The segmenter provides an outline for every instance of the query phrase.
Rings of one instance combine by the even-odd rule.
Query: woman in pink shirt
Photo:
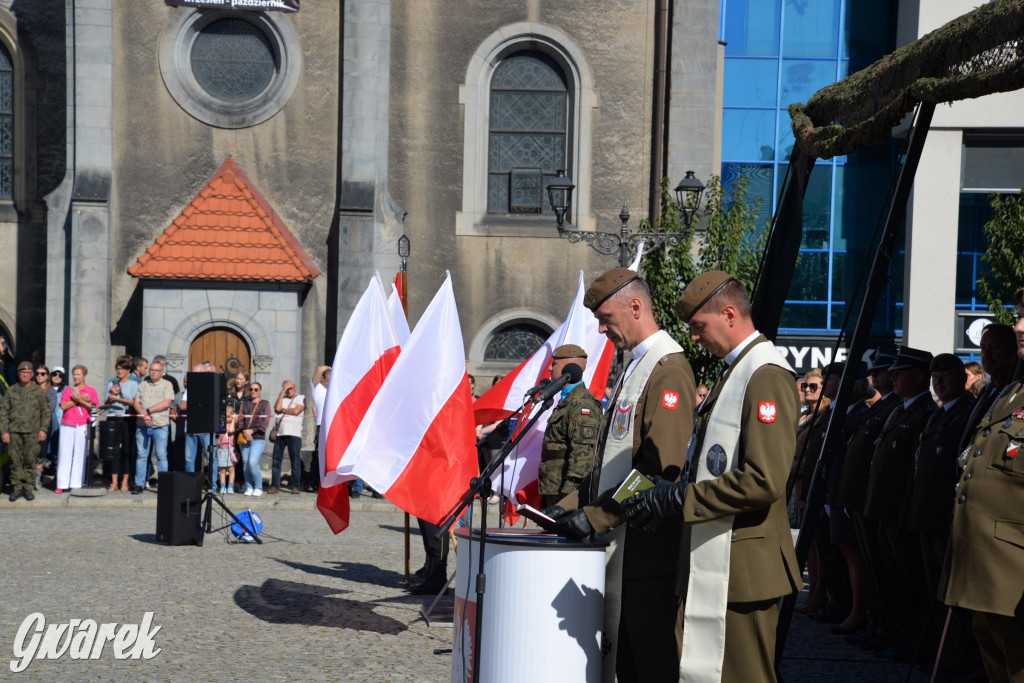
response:
[[[82,488],[86,454],[87,432],[92,410],[99,403],[97,391],[84,383],[88,370],[84,365],[75,365],[72,370],[72,385],[65,388],[60,397],[60,405],[64,412],[61,420],[56,488],[54,493],[61,493],[70,488]]]

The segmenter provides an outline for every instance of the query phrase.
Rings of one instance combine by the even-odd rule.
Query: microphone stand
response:
[[[487,530],[487,500],[492,492],[490,477],[505,460],[508,455],[542,415],[550,409],[554,401],[554,396],[548,396],[538,408],[534,410],[525,426],[521,429],[517,429],[503,447],[499,455],[489,462],[480,476],[470,480],[470,488],[436,533],[434,538],[441,539],[461,515],[463,511],[471,505],[475,496],[479,493],[481,502],[481,512],[478,566],[476,581],[477,602],[475,620],[476,646],[473,653],[473,683],[479,683],[481,650],[483,630],[482,618],[486,581],[484,565]],[[524,411],[528,398],[518,412]]]

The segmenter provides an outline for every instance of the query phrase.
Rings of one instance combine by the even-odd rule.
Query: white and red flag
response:
[[[343,333],[335,355],[321,422],[319,440],[320,486],[316,505],[335,534],[344,530],[349,524],[349,505],[348,486],[342,484],[357,477],[340,474],[337,470],[345,462],[354,458],[355,454],[350,447],[352,438],[374,398],[399,355],[400,341],[379,274],[375,274],[357,304]],[[409,326],[405,323],[406,335]]]
[[[523,394],[546,376],[554,349],[564,344],[575,344],[587,351],[588,359],[582,380],[597,399],[603,399],[614,355],[614,346],[598,329],[596,317],[582,304],[585,292],[583,271],[580,271],[576,295],[564,322],[533,355],[506,376],[474,403],[476,422],[480,424],[501,420],[513,414],[521,406]],[[491,477],[496,490],[501,490],[509,499],[538,505],[541,499],[537,489],[538,470],[544,434],[550,411],[540,417],[502,466]],[[639,266],[643,245],[642,241],[638,246],[636,258],[629,268],[635,271]],[[517,420],[522,425],[531,417],[529,413]]]
[[[478,474],[471,395],[466,368],[463,341],[450,275],[425,311],[370,405],[349,444],[351,459],[347,455],[335,470],[339,476],[358,476],[398,507],[421,519],[439,524],[468,488],[471,479]]]

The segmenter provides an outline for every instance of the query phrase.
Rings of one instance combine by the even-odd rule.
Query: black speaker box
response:
[[[225,429],[227,393],[225,375],[215,372],[189,372],[187,376],[187,431],[191,434],[221,434]]]
[[[202,491],[203,477],[202,473],[162,472],[158,474],[158,486],[156,542],[167,545],[202,545],[204,532],[201,525],[202,509]]]

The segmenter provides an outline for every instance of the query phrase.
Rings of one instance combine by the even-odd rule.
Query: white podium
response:
[[[601,681],[601,638],[605,584],[605,544],[544,540],[552,538],[535,529],[489,529],[485,547],[486,586],[482,619],[482,638],[476,637],[476,581],[479,559],[479,530],[457,529],[457,557],[452,672],[452,683],[471,682],[475,648],[481,647],[480,682],[514,681]]]

